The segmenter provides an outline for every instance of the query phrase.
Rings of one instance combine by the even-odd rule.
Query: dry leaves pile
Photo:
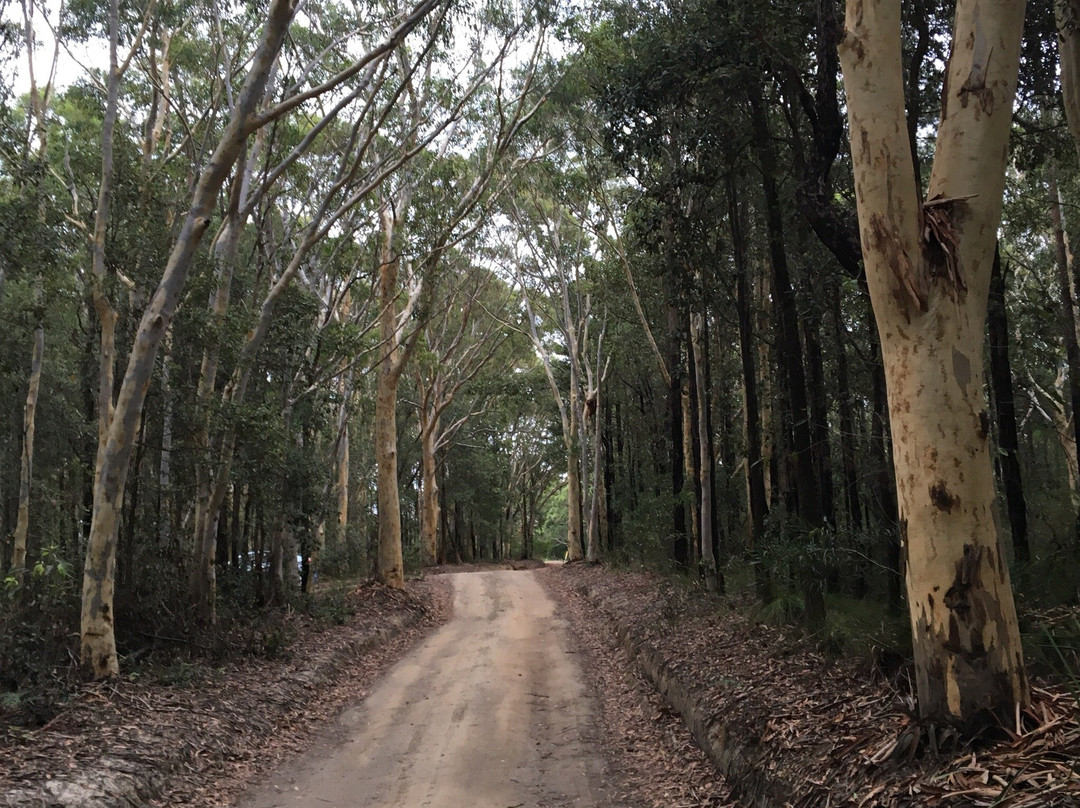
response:
[[[896,806],[1028,808],[1047,806],[1080,806],[1080,713],[1075,698],[1062,688],[1038,682],[1030,709],[1002,730],[1003,740],[962,747],[951,737],[933,737],[938,751],[928,750],[927,733],[913,713],[914,698],[906,688],[898,690],[863,664],[832,660],[774,627],[754,623],[714,600],[676,589],[651,573],[610,570],[573,565],[557,571],[560,590],[586,590],[608,623],[619,623],[637,645],[658,650],[673,672],[693,693],[710,721],[724,724],[728,738],[752,752],[759,770],[788,793],[788,806]],[[712,781],[721,799],[727,799],[726,785],[715,774]]]
[[[298,748],[348,699],[360,698],[375,677],[429,630],[449,617],[449,590],[444,581],[411,582],[404,593],[368,583],[349,595],[356,612],[343,626],[327,627],[295,614],[297,637],[280,659],[246,659],[218,669],[195,667],[182,685],[166,686],[127,679],[85,685],[70,705],[45,727],[31,731],[0,727],[0,805],[127,805],[145,802],[173,806],[229,805],[232,797],[251,777]]]

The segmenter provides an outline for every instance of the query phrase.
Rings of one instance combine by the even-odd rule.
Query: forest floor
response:
[[[592,568],[576,564],[540,573],[569,610],[583,610],[596,635],[619,636],[621,648],[665,695],[668,704],[682,713],[697,739],[728,780],[716,774],[701,781],[696,802],[684,799],[667,804],[710,806],[734,793],[748,805],[823,806],[896,806],[1032,808],[1044,806],[1080,806],[1080,713],[1074,696],[1065,685],[1033,681],[1033,704],[1010,723],[970,743],[961,743],[947,733],[932,733],[915,718],[909,672],[903,667],[889,675],[873,662],[838,658],[821,653],[815,642],[797,639],[790,630],[758,622],[750,602],[710,596],[691,585],[646,572]]]
[[[872,662],[831,657],[787,629],[763,624],[748,602],[708,595],[687,582],[643,572],[570,564],[508,574],[510,578],[536,579],[554,602],[564,655],[580,667],[594,725],[586,740],[601,756],[603,799],[573,803],[591,808],[735,808],[740,805],[985,807],[1080,806],[1080,711],[1066,687],[1035,681],[1033,706],[991,739],[964,746],[939,734],[934,751],[912,712],[911,688],[904,670],[887,673]],[[451,579],[431,574],[399,593],[366,583],[348,593],[351,615],[339,627],[291,614],[296,639],[274,658],[248,658],[224,665],[189,663],[172,667],[170,676],[132,675],[111,683],[87,684],[46,726],[34,730],[11,727],[0,717],[0,806],[181,806],[197,808],[238,804],[254,782],[269,784],[285,803],[296,783],[275,773],[304,761],[367,696],[388,681],[383,674],[433,641],[452,617]],[[468,631],[457,639],[469,656]],[[521,565],[477,565],[487,571]],[[487,610],[495,620],[502,607]]]
[[[11,725],[0,713],[0,805],[92,808],[231,805],[252,780],[308,747],[314,736],[347,705],[363,697],[380,675],[450,615],[449,586],[443,579],[410,580],[404,592],[366,583],[347,591],[339,625],[293,612],[273,629],[292,641],[267,657],[242,656],[228,663],[194,660],[173,663],[158,671],[143,666],[114,681],[84,684],[47,724],[33,730]]]

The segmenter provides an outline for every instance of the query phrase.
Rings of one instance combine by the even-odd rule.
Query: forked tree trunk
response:
[[[1023,0],[959,0],[934,163],[925,206],[918,196],[905,120],[901,56],[900,0],[849,0],[841,49],[864,262],[883,352],[892,427],[900,522],[907,554],[907,583],[920,713],[928,719],[975,727],[995,715],[1012,722],[1016,705],[1028,702],[1029,693],[1007,564],[994,518],[995,498],[983,377],[983,340],[992,259],[1000,217],[1012,101],[1015,90],[1024,7]]]

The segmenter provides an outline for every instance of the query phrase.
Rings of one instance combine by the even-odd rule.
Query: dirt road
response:
[[[556,615],[553,603],[528,570],[454,574],[454,618],[390,671],[363,703],[345,712],[314,752],[279,774],[241,804],[248,808],[337,806],[354,808],[603,808],[614,805],[602,755],[590,739],[595,729],[595,712],[563,623]]]

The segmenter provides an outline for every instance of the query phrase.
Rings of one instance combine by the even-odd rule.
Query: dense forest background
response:
[[[3,4],[0,77],[0,540],[1,596],[0,697],[10,701],[63,680],[86,645],[88,584],[116,581],[109,621],[122,666],[165,638],[184,644],[303,598],[336,577],[373,574],[392,586],[425,564],[532,556],[638,563],[687,575],[706,588],[753,594],[769,617],[801,623],[839,650],[860,631],[900,655],[909,654],[902,563],[885,375],[862,262],[837,47],[842,27],[837,1],[607,2],[581,9],[515,2],[313,3],[202,1],[69,2],[60,9],[24,0]],[[1078,199],[1077,146],[1069,127],[1070,4],[1028,3],[987,334],[988,424],[1001,517],[1029,655],[1056,665],[1080,636],[1080,623],[1045,623],[1045,610],[1077,604],[1080,567],[1078,272],[1069,243]],[[954,10],[950,2],[915,0],[902,6],[906,122],[919,179],[928,179]],[[116,672],[116,659],[90,665],[98,674]]]

